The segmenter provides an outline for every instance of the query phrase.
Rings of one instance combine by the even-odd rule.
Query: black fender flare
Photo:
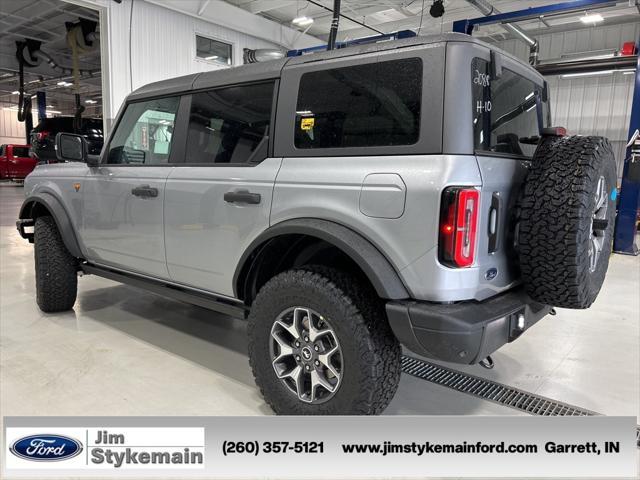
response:
[[[39,192],[26,198],[21,207],[19,215],[19,219],[35,219],[33,213],[37,205],[40,205],[50,213],[54,220],[62,238],[64,244],[72,256],[82,259],[83,255],[77,237],[68,213],[60,200],[52,194],[47,192]]]
[[[300,218],[280,222],[268,228],[249,245],[241,257],[233,277],[234,294],[237,298],[242,288],[238,284],[241,275],[250,260],[251,255],[256,252],[269,240],[282,235],[292,234],[305,235],[317,238],[335,246],[351,258],[364,272],[381,298],[397,300],[411,298],[402,281],[400,276],[391,263],[373,244],[357,232],[343,225],[327,220],[311,218]]]

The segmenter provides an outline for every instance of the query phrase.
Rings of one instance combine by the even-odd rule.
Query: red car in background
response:
[[[23,181],[30,172],[36,167],[37,160],[29,156],[30,145],[25,145],[5,144],[0,147],[0,179],[10,179],[16,181]]]

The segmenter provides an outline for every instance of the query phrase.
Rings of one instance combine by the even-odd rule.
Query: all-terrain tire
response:
[[[547,137],[538,147],[533,158],[531,170],[526,179],[521,199],[519,223],[517,237],[519,260],[526,291],[534,300],[554,306],[578,309],[588,308],[595,300],[602,286],[608,266],[611,249],[615,215],[616,181],[616,167],[611,145],[606,138],[589,136]],[[599,182],[604,182],[602,187],[607,198],[597,210]],[[600,254],[593,258],[589,253],[594,250],[594,235],[600,247]]]
[[[319,266],[311,266],[283,272],[274,277],[261,288],[252,306],[248,322],[249,350],[249,360],[257,384],[265,400],[277,414],[294,415],[317,415],[380,414],[390,403],[398,387],[401,371],[401,349],[388,324],[383,303],[369,285],[337,270]],[[288,308],[302,306],[318,311],[329,323],[334,330],[342,350],[343,376],[335,395],[323,403],[315,404],[302,402],[276,375],[272,365],[269,345],[272,326],[280,314]]]
[[[55,222],[51,216],[41,216],[36,219],[34,231],[34,244],[36,291],[37,304],[43,312],[50,313],[64,311],[71,309],[75,303],[77,292],[77,259],[70,254],[64,244]]]

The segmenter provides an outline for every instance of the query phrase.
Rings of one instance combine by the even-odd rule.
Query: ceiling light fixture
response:
[[[292,20],[292,23],[299,26],[307,26],[313,23],[314,19],[310,17],[304,16],[299,16],[301,17],[297,17]]]
[[[86,98],[85,103],[90,104],[95,104],[98,103],[94,100],[90,99],[87,99]]]
[[[12,91],[11,93],[12,95],[16,95],[20,93],[19,91]]]
[[[587,13],[584,16],[580,17],[580,21],[585,24],[590,25],[594,25],[596,24],[604,21],[604,19],[602,15],[598,13],[593,14]]]
[[[205,57],[205,60],[214,60],[219,58],[219,56],[217,55],[211,55],[213,56],[209,56]]]

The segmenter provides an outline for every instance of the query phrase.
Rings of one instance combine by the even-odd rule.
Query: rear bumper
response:
[[[473,301],[448,304],[413,301],[392,301],[386,304],[387,315],[393,332],[401,343],[413,352],[424,356],[449,362],[468,364],[477,363],[504,345],[516,339],[525,331],[550,312],[552,307],[534,301],[525,294],[521,287],[491,298],[482,302]]]

